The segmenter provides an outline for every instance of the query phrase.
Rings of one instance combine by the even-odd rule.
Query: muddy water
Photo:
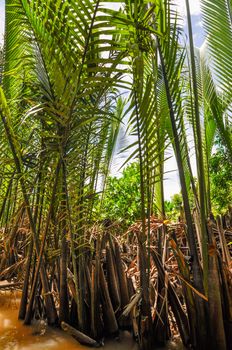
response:
[[[60,330],[48,328],[45,334],[41,335],[35,335],[39,329],[34,326],[24,326],[22,322],[17,320],[20,297],[20,292],[0,292],[0,350],[88,350],[92,349],[81,345],[71,337]],[[131,336],[128,332],[125,332],[120,335],[120,341],[108,340],[102,350],[138,350],[138,347]],[[172,342],[170,342],[166,348],[161,350],[183,350],[182,346]]]
[[[35,326],[24,326],[22,322],[17,320],[18,314],[18,310],[20,299],[20,293],[15,292],[0,293],[0,350],[88,350],[93,348],[83,347],[76,341],[68,335],[61,331],[56,329],[48,329],[44,335],[33,335],[35,332]],[[118,342],[112,340],[106,342],[104,350],[138,350],[137,344],[135,344],[129,333],[125,332],[121,336]]]

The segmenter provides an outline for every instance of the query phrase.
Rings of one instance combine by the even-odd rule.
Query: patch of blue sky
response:
[[[5,24],[5,0],[0,0],[0,45],[4,44],[3,43],[4,28]]]

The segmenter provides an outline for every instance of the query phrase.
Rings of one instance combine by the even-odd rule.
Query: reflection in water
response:
[[[10,292],[0,293],[0,350],[88,350],[92,349],[81,345],[71,337],[60,330],[48,328],[44,335],[35,335],[38,334],[35,326],[24,326],[22,322],[17,320],[18,314],[18,310],[20,299],[20,293],[15,292]],[[103,350],[138,350],[138,346],[128,332],[123,332],[120,337],[120,341],[107,340]],[[183,345],[170,342],[166,348],[162,348],[162,350],[183,350]]]
[[[18,314],[18,310],[20,299],[20,293],[14,292],[9,292],[5,293],[0,293],[0,350],[67,350],[88,350],[89,348],[79,345],[78,342],[73,339],[60,330],[52,329],[49,328],[44,335],[33,335],[35,331],[33,326],[24,326],[22,322],[17,320]],[[129,334],[126,332],[121,335],[121,340],[117,342],[112,340],[106,342],[104,350],[137,350],[138,348]]]

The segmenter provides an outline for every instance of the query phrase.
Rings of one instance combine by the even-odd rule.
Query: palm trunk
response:
[[[67,233],[67,225],[66,221],[67,213],[67,207],[65,191],[66,187],[66,180],[65,175],[66,177],[65,164],[63,160],[62,166],[63,164],[63,169],[62,176],[63,174],[62,194],[63,200],[62,198],[61,207],[62,215],[65,215],[62,219],[61,226],[61,247],[60,270],[60,297],[59,320],[59,324],[63,321],[68,323],[69,321],[69,301],[68,297],[67,274],[67,241],[66,237]]]
[[[209,345],[210,349],[215,350],[219,349],[221,350],[225,350],[227,349],[223,318],[222,307],[222,302],[220,293],[221,291],[221,283],[219,277],[219,272],[217,254],[216,242],[213,234],[212,227],[209,227],[209,236],[210,240],[209,253],[209,263],[208,276],[209,282],[212,287],[209,290],[209,334]]]
[[[22,172],[22,162],[21,157],[18,152],[19,147],[17,147],[15,143],[16,137],[14,136],[12,128],[10,126],[9,122],[5,116],[9,117],[9,111],[6,106],[1,106],[1,111],[0,109],[1,117],[5,130],[6,134],[13,156],[15,164],[18,174],[24,200],[29,220],[35,246],[36,252],[39,259],[40,251],[39,240],[37,235],[35,223],[33,217],[29,199],[26,186]],[[53,298],[50,292],[48,280],[43,260],[42,258],[40,272],[43,288],[45,295],[45,300],[47,312],[48,320],[48,324],[57,324],[57,313],[55,307]]]
[[[194,227],[193,227],[191,211],[189,201],[187,188],[184,171],[183,165],[183,161],[181,153],[181,147],[175,119],[175,115],[173,107],[171,93],[167,76],[164,58],[162,52],[161,46],[158,38],[157,37],[159,55],[160,57],[163,76],[165,85],[166,93],[170,114],[172,128],[174,139],[176,157],[180,180],[183,201],[186,220],[187,226],[187,236],[190,252],[192,258],[192,262],[194,285],[202,294],[204,291],[202,279],[202,270],[200,266],[196,245]],[[198,325],[198,331],[197,338],[199,342],[199,350],[202,349],[202,350],[206,348],[207,332],[206,328],[205,307],[204,303],[200,297],[196,296],[196,303],[198,318],[201,322],[201,326]]]
[[[27,259],[26,268],[25,274],[23,287],[22,292],[21,300],[19,309],[19,313],[18,318],[22,320],[24,320],[26,313],[27,304],[28,300],[28,295],[29,285],[30,273],[31,263],[33,252],[33,248],[34,244],[33,243],[33,239],[31,238]]]
[[[134,89],[135,107],[137,131],[139,154],[140,187],[141,205],[142,232],[137,235],[138,243],[139,257],[140,267],[140,286],[142,291],[141,314],[139,325],[140,341],[140,345],[143,350],[150,350],[152,346],[152,334],[150,330],[152,329],[152,324],[150,304],[149,291],[149,269],[150,261],[147,259],[150,254],[150,249],[147,257],[146,250],[146,243],[147,239],[146,234],[146,215],[145,194],[148,190],[145,186],[145,179],[143,166],[144,166],[143,161],[141,133],[140,127],[139,114],[139,99],[138,92],[142,93],[140,83],[136,79],[133,84],[135,85]],[[147,198],[148,202],[147,209],[150,214],[149,202],[149,198]],[[149,228],[148,226],[148,240],[149,242]],[[141,51],[138,55],[142,56]],[[150,218],[148,218],[148,224],[149,226],[149,222]]]
[[[103,334],[103,329],[100,312],[100,289],[99,285],[100,263],[100,237],[97,238],[96,246],[95,265],[92,266],[92,276],[91,283],[92,281],[91,296],[91,334],[93,338],[99,340],[102,338]]]
[[[196,156],[198,175],[200,206],[201,233],[202,249],[203,263],[203,267],[204,289],[207,296],[208,290],[208,256],[207,245],[208,241],[207,232],[206,222],[207,218],[207,208],[205,176],[204,165],[201,130],[200,115],[199,109],[198,92],[196,74],[196,69],[194,53],[194,49],[192,29],[190,10],[189,6],[189,2],[190,1],[186,0],[186,4],[188,25],[190,48],[191,74],[193,87],[194,109],[194,113],[196,128],[195,146],[196,152]]]
[[[31,263],[33,252],[34,243],[32,238],[31,236],[31,240],[28,253],[26,268],[24,282],[22,293],[20,306],[18,318],[22,320],[25,318],[28,299],[29,286],[30,272]],[[40,232],[40,227],[41,217],[38,218],[40,200],[41,198],[42,177],[43,163],[43,158],[41,153],[41,155],[39,173],[38,178],[38,182],[35,207],[34,220],[36,224],[38,219],[38,222],[39,220],[39,224],[37,226],[37,231]],[[42,205],[41,208],[42,210]],[[30,317],[31,319],[31,314]]]

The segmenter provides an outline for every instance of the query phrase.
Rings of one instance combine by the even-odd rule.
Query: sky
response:
[[[3,41],[4,25],[4,14],[5,0],[0,0],[0,43],[1,45]]]
[[[195,46],[199,47],[203,44],[204,38],[204,34],[202,26],[201,12],[200,5],[200,1],[198,0],[189,0],[192,20],[193,33]],[[179,7],[181,13],[184,19],[184,29],[187,34],[186,8],[185,5],[185,0],[175,0],[175,1]]]
[[[200,47],[203,41],[203,35],[201,18],[200,13],[200,4],[199,0],[189,0],[190,4],[191,11],[193,24],[193,28],[195,45],[198,47]],[[1,45],[3,41],[4,23],[4,14],[5,0],[0,0],[0,43]],[[175,0],[175,1],[179,7],[180,11],[180,12],[184,17],[185,15],[185,0]],[[187,29],[186,24],[185,25],[185,29]]]
[[[174,194],[180,192],[179,180],[176,161],[174,155],[166,162],[165,167],[166,172],[164,184],[164,193],[165,199],[169,199]],[[204,41],[204,34],[202,26],[201,12],[200,7],[200,0],[189,0],[191,15],[192,20],[193,34],[194,42],[195,46],[200,48]],[[184,30],[186,34],[188,32],[187,27],[186,13],[185,0],[176,0],[176,2],[179,7],[180,12],[183,17],[184,21]],[[196,177],[196,166],[192,152],[190,150],[190,157],[192,156],[191,160],[193,173]],[[173,172],[169,173],[169,171],[175,169]]]
[[[168,199],[174,194],[180,191],[176,161],[173,155],[166,163],[165,167],[165,171],[168,173],[165,176],[166,179],[164,185],[165,198]],[[195,46],[200,47],[203,43],[204,38],[203,37],[203,33],[201,17],[200,4],[200,0],[189,0],[192,19],[193,33]],[[0,46],[3,42],[4,24],[4,14],[5,0],[0,0]],[[178,6],[180,12],[183,17],[184,25],[184,29],[187,34],[186,12],[185,7],[185,0],[174,0]],[[113,168],[113,174],[116,175],[120,166],[125,160],[121,158],[121,154],[116,157],[115,165]],[[193,172],[196,173],[195,165],[193,162]]]

